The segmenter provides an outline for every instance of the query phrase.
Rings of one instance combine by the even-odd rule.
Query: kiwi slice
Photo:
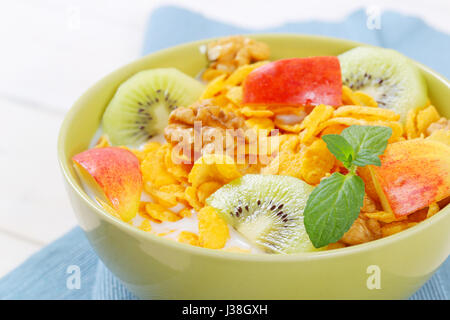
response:
[[[417,67],[405,56],[393,50],[373,47],[357,47],[344,53],[339,56],[341,67],[343,84],[354,90],[359,90],[369,95],[377,101],[379,107],[383,108],[390,109],[401,115],[401,121],[405,121],[408,110],[423,106],[427,103],[427,89],[425,81]]]
[[[204,87],[201,83],[178,70],[173,68],[163,68],[143,71],[136,74],[121,84],[107,107],[102,119],[103,130],[113,145],[121,145],[136,146],[145,142],[154,136],[160,134],[167,125],[169,113],[177,107],[190,105],[199,98],[203,91]]]
[[[207,199],[207,203],[218,210],[222,217],[251,243],[269,253],[288,253],[307,252],[316,250],[310,241],[305,229],[303,221],[303,212],[309,195],[312,191],[313,187],[299,179],[287,176],[269,175],[248,174],[229,183],[220,188]]]

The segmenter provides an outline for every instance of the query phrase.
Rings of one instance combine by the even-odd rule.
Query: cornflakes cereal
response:
[[[268,118],[251,118],[245,122],[247,126],[255,130],[266,130],[269,132],[274,129],[274,124],[272,120]]]
[[[259,67],[269,62],[267,61],[261,61],[256,63],[244,65],[241,66],[232,73],[225,82],[226,85],[231,86],[237,86],[243,83],[243,82],[250,72]]]
[[[310,144],[312,141],[316,133],[321,132],[318,129],[319,125],[331,118],[335,109],[331,106],[324,105],[320,105],[315,107],[311,113],[304,119],[300,126],[300,130],[305,130],[301,134],[301,142],[305,144]]]
[[[385,237],[392,235],[407,229],[417,224],[416,222],[400,221],[396,222],[394,222],[386,224],[387,225],[382,226],[382,236]]]
[[[184,218],[187,217],[191,217],[192,215],[192,209],[190,208],[183,208],[183,209],[179,211],[178,215],[179,215]]]
[[[145,159],[141,162],[141,171],[143,175],[144,181],[151,182],[152,186],[155,188],[165,185],[178,183],[177,179],[171,174],[167,170],[165,163],[165,157],[166,151],[171,147],[168,145],[164,145],[154,151],[146,153]]]
[[[246,117],[249,118],[268,118],[273,116],[275,114],[271,111],[269,110],[255,109],[247,106],[240,109],[240,113]]]
[[[365,213],[366,217],[385,223],[390,223],[392,222],[406,220],[408,216],[404,216],[397,218],[393,213],[384,211],[377,211],[375,212],[367,212]]]
[[[178,236],[177,241],[183,243],[189,244],[195,246],[200,246],[199,240],[198,236],[194,233],[186,231],[182,231]]]
[[[208,197],[222,186],[222,184],[215,181],[207,181],[209,182],[202,183],[198,188],[197,192],[197,196],[199,201],[204,204],[206,200]]]
[[[185,198],[189,205],[195,209],[197,211],[201,209],[203,205],[200,202],[197,195],[197,189],[193,187],[190,186],[186,188],[185,193]]]
[[[344,105],[355,105],[359,106],[378,107],[378,105],[376,101],[371,97],[363,92],[359,91],[354,92],[353,90],[346,86],[342,86],[342,100]]]
[[[327,246],[327,250],[330,250],[342,248],[346,247],[346,245],[345,244],[340,242],[335,242],[337,243],[332,243],[328,245]]]
[[[144,231],[149,232],[152,230],[151,224],[149,220],[143,220],[139,227],[138,228]]]
[[[408,111],[405,125],[405,129],[406,137],[409,139],[413,139],[419,136],[418,131],[416,124],[416,118],[419,111],[418,107],[417,109],[412,109]]]
[[[397,121],[400,119],[400,115],[391,110],[381,108],[377,108],[361,106],[342,106],[334,111],[334,117],[351,117],[357,119],[361,119],[371,121],[377,120],[388,121]]]
[[[224,247],[226,242],[229,237],[229,232],[227,224],[218,214],[214,208],[210,206],[206,206],[201,209],[198,213],[199,241],[201,246],[205,248],[216,249],[220,249]]]
[[[222,74],[222,75],[215,78],[210,82],[209,82],[202,95],[200,98],[200,100],[208,99],[212,98],[217,94],[224,89],[225,83],[226,74]]]
[[[239,106],[241,105],[243,97],[243,91],[242,87],[238,86],[240,87],[231,87],[227,92],[225,96],[228,100],[232,102],[234,105]]]
[[[349,126],[354,125],[377,126],[383,126],[390,127],[393,132],[391,137],[388,142],[391,143],[399,140],[399,139],[403,134],[403,127],[400,122],[394,121],[383,121],[379,120],[373,121],[369,121],[347,117],[339,117],[337,118],[333,118],[328,120],[324,122],[316,129],[318,133],[330,126],[337,125],[344,125]]]
[[[155,203],[149,203],[145,205],[145,208],[150,217],[158,221],[165,222],[165,221],[174,222],[180,220],[181,218],[180,216],[160,205]]]
[[[326,143],[321,139],[316,140],[308,147],[301,153],[300,160],[300,174],[307,183],[315,185],[320,183],[320,181],[326,174],[330,172],[333,167],[335,162],[335,158],[328,149]]]
[[[416,123],[419,136],[420,135],[426,131],[430,124],[435,122],[439,120],[440,119],[440,115],[439,114],[434,106],[431,105],[420,111],[417,114]]]
[[[227,72],[225,70],[213,69],[208,69],[204,71],[202,75],[202,79],[209,82],[217,77],[225,74],[226,76]]]
[[[203,183],[209,181],[216,181],[221,183],[222,185],[231,181],[241,176],[233,159],[225,155],[212,154],[208,154],[203,156],[196,161],[190,173],[189,172],[188,180],[195,188],[199,187]]]

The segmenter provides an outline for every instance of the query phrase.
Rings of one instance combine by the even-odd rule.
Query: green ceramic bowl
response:
[[[242,254],[210,250],[182,244],[147,233],[120,221],[101,209],[83,190],[71,163],[71,157],[87,148],[91,139],[98,127],[104,110],[119,84],[135,73],[148,68],[173,67],[193,76],[206,66],[206,59],[199,49],[208,40],[182,45],[155,53],[138,60],[112,73],[94,85],[77,101],[68,113],[61,128],[58,145],[58,156],[74,211],[80,224],[92,246],[106,266],[138,297],[152,299],[383,299],[403,299],[408,297],[423,285],[448,257],[450,248],[450,208],[448,207],[435,216],[401,233],[365,244],[326,252],[286,255]],[[272,59],[321,55],[336,55],[361,44],[349,41],[325,37],[276,34],[251,36],[267,43],[271,47]],[[450,82],[424,66],[419,66],[428,84],[430,99],[443,115],[450,117]],[[378,275],[380,282],[380,289],[373,288],[374,279]]]

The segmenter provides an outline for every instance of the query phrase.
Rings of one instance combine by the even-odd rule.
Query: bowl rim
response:
[[[107,74],[84,92],[75,102],[66,114],[60,127],[57,145],[57,153],[59,166],[68,185],[85,204],[103,220],[113,225],[122,231],[132,235],[144,241],[149,241],[162,246],[195,255],[219,259],[247,262],[263,262],[268,263],[309,261],[345,257],[365,251],[379,249],[406,238],[412,237],[426,229],[431,225],[440,222],[445,219],[450,219],[450,204],[441,209],[439,213],[427,219],[408,229],[386,237],[350,247],[306,253],[285,254],[243,253],[197,247],[162,237],[142,230],[110,215],[93,200],[87,194],[77,182],[75,177],[70,173],[68,158],[64,150],[65,141],[68,131],[69,124],[77,113],[85,105],[82,101],[83,97],[105,82],[115,73],[129,68],[133,65],[148,59],[180,50],[189,47],[202,45],[219,37],[214,37],[185,43],[151,53],[133,61]],[[347,44],[351,46],[374,46],[372,45],[345,39],[333,37],[287,33],[257,33],[243,35],[257,39],[278,38],[284,38],[296,41],[306,41],[310,39],[327,41],[333,43]],[[420,63],[411,59],[419,68],[446,85],[450,90],[450,81],[440,74]]]

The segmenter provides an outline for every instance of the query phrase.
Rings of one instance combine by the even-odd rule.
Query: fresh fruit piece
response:
[[[191,104],[201,96],[204,87],[201,83],[178,70],[173,68],[163,68],[143,71],[136,74],[121,84],[108,106],[103,116],[102,122],[104,131],[108,136],[112,145],[121,145],[136,146],[161,133],[167,125],[170,112],[179,106],[187,106]]]
[[[394,50],[370,47],[358,47],[341,54],[339,57],[342,73],[342,78],[343,84],[354,90],[362,91],[375,99],[379,107],[393,110],[400,115],[403,122],[406,120],[406,116],[409,110],[423,106],[427,103],[427,89],[425,81],[420,72],[412,62],[407,58]]]
[[[388,145],[384,154],[380,157],[382,165],[379,167],[369,166],[370,175],[384,210],[393,213],[398,217],[410,214],[428,206],[432,203],[446,198],[450,196],[450,147],[440,142],[424,139],[415,139],[394,143]],[[368,179],[363,176],[362,179]]]
[[[322,57],[296,58],[279,60],[264,65],[256,69],[249,74],[244,82],[244,87],[243,104],[252,105],[288,105],[292,106],[325,104],[335,106],[341,106],[342,91],[342,87],[340,65],[337,57],[327,56]]]
[[[312,191],[313,187],[296,178],[285,176],[248,174],[229,183],[218,190],[207,199],[207,203],[216,209],[226,221],[253,244],[270,253],[290,253],[314,251],[315,249],[309,239],[303,223],[303,211],[306,205],[307,198]]]
[[[139,161],[133,153],[125,149],[117,147],[106,147],[102,148],[95,148],[87,150],[76,155],[72,159],[80,177],[100,199],[106,200],[117,212],[124,221],[129,221],[135,216],[138,210],[143,186],[142,175],[140,169]]]

